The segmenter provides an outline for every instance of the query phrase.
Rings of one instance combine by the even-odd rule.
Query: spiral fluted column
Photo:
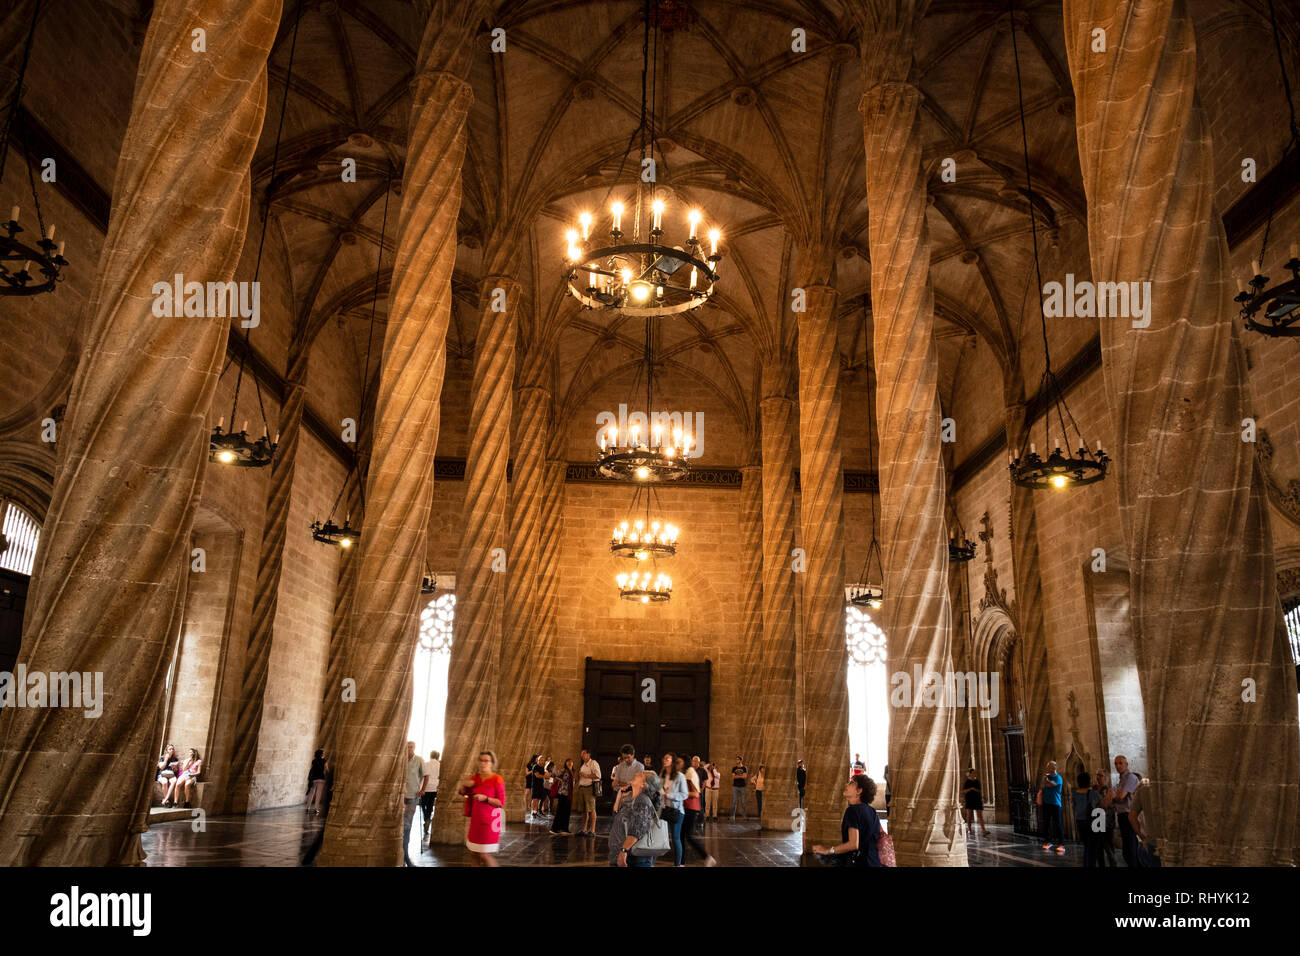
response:
[[[498,758],[520,746],[511,737],[519,731],[501,720],[500,695],[524,696],[533,679],[526,674],[527,652],[511,656],[511,673],[504,673],[506,575],[519,556],[506,552],[507,472],[510,442],[519,283],[504,275],[484,278],[470,400],[469,451],[466,464],[462,540],[457,581],[457,604],[449,670],[443,769],[448,785],[477,770],[476,755],[483,749],[497,750]],[[441,788],[431,836],[432,842],[458,843],[463,835],[462,801],[453,785]],[[505,291],[505,312],[491,311],[498,289]],[[498,766],[505,773],[516,768],[504,762]]]
[[[764,366],[760,407],[762,477],[761,481],[762,629],[757,687],[760,709],[761,755],[768,768],[767,783],[771,796],[765,797],[765,826],[788,829],[791,825],[790,808],[799,804],[793,777],[796,760],[807,757],[799,752],[796,718],[796,583],[792,563],[796,522],[794,472],[797,462],[795,442],[797,424],[793,397],[795,373],[789,362]]]
[[[803,683],[802,696],[807,732],[804,757],[809,770],[809,787],[804,805],[807,812],[805,845],[838,843],[839,823],[843,813],[842,787],[848,754],[847,656],[845,638],[845,584],[842,457],[839,443],[841,410],[839,386],[840,361],[835,314],[835,290],[822,284],[806,287],[806,311],[798,315],[799,428],[802,546],[806,554],[803,634],[799,657]],[[783,648],[775,647],[774,652],[784,656]]]
[[[309,352],[300,334],[294,339],[289,353],[285,392],[278,421],[279,441],[271,468],[248,644],[244,657],[244,667],[233,752],[227,777],[229,784],[227,812],[240,813],[247,812],[257,758],[284,557],[287,527],[306,392]]]
[[[354,672],[350,663],[352,617],[360,564],[357,553],[350,549],[340,549],[337,582],[329,643],[316,746],[325,749],[328,759],[334,765],[339,746],[343,707],[349,706],[344,699],[344,680]],[[342,499],[346,502],[347,513],[353,516],[354,527],[364,528],[364,516],[360,491],[360,482],[355,471],[348,476]],[[335,783],[343,783],[335,773]]]
[[[338,769],[339,777],[318,865],[401,865],[401,844],[404,747],[412,701],[412,663],[434,481],[433,469],[446,358],[445,342],[452,301],[451,280],[456,248],[456,224],[461,202],[461,172],[466,144],[466,118],[473,99],[467,77],[474,33],[482,18],[486,3],[434,3],[424,30],[413,86],[402,205],[382,362],[377,391],[373,448],[366,483],[366,523],[360,543],[359,569],[352,630],[366,639],[353,642],[351,657],[358,699],[344,706]]]
[[[1241,421],[1249,412],[1245,364],[1239,340],[1208,120],[1196,97],[1197,53],[1191,13],[1183,0],[1065,0],[1066,42],[1075,94],[1079,153],[1088,205],[1088,229],[1093,281],[1150,282],[1148,328],[1134,328],[1131,319],[1100,320],[1105,389],[1116,432],[1113,471],[1130,561],[1131,617],[1149,739],[1149,777],[1154,788],[1153,823],[1165,865],[1291,865],[1300,771],[1294,670],[1285,647],[1264,488],[1251,443],[1242,442]],[[1094,29],[1106,31],[1106,53],[1092,52]]]
[[[516,398],[519,436],[510,486],[509,566],[506,576],[510,598],[502,602],[506,620],[501,656],[498,708],[500,732],[496,747],[503,768],[523,767],[531,753],[552,747],[550,732],[551,696],[542,689],[550,686],[549,673],[543,671],[550,649],[542,644],[539,584],[545,503],[547,494],[546,451],[550,436],[551,392],[535,384],[519,388]],[[523,819],[524,807],[507,806],[509,819]]]
[[[103,673],[103,714],[94,720],[74,708],[4,709],[0,722],[0,865],[99,865],[136,861],[149,796],[140,769],[149,763],[166,670],[179,628],[181,575],[188,573],[191,528],[207,462],[207,418],[229,332],[229,318],[154,317],[152,285],[181,273],[187,281],[229,281],[243,246],[249,210],[249,164],[262,128],[267,93],[266,62],[280,18],[281,0],[157,0],[142,54],[132,107],[116,173],[110,221],[87,318],[86,342],[59,437],[59,462],[26,615],[22,657],[30,670]],[[226,39],[201,54],[191,50],[190,31],[197,26]]]
[[[867,86],[860,105],[864,120],[873,321],[873,356],[877,386],[884,605],[878,617],[888,640],[889,665],[893,673],[947,676],[952,670],[947,540],[944,517],[945,481],[940,442],[941,414],[937,390],[938,363],[933,340],[933,294],[929,277],[930,253],[926,221],[926,187],[921,167],[920,90],[907,82],[907,32],[900,29],[889,44],[888,63],[872,61],[877,52],[870,43],[864,49],[863,75],[878,82]],[[922,687],[913,687],[910,702],[891,710],[889,756],[892,796],[890,823],[900,865],[966,865],[965,843],[958,807],[959,758],[956,743],[956,710],[950,706],[923,706]]]
[[[1010,488],[1011,500],[1011,543],[1017,617],[1016,625],[1021,644],[1024,670],[1025,746],[1031,782],[1044,771],[1048,760],[1063,761],[1065,755],[1056,753],[1051,709],[1049,677],[1034,491],[1012,484]],[[1006,408],[1006,428],[1009,448],[1022,448],[1026,427],[1026,407],[1022,400]]]
[[[769,763],[763,752],[762,737],[761,704],[754,709],[754,694],[761,694],[762,634],[762,467],[756,463],[741,467],[740,532],[741,536],[740,577],[747,585],[742,589],[740,628],[742,653],[741,664],[741,685],[745,690],[742,699],[746,701],[746,712],[739,743],[741,752],[752,767],[756,767],[760,762]],[[771,776],[770,764],[767,773]]]

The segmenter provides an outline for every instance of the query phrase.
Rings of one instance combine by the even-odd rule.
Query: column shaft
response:
[[[797,520],[794,487],[796,418],[792,394],[794,373],[787,362],[775,368],[765,367],[763,374],[763,397],[760,404],[762,465],[761,499],[762,599],[762,638],[758,687],[761,707],[762,755],[768,767],[765,825],[779,830],[791,826],[790,810],[799,804],[794,778],[796,760],[808,757],[800,752],[796,718],[796,589],[792,555]]]
[[[278,420],[279,442],[272,465],[264,522],[248,646],[244,658],[244,667],[233,751],[228,775],[229,789],[227,812],[242,813],[247,811],[256,764],[283,565],[288,521],[306,392],[309,350],[300,336],[295,338],[288,357],[287,389]]]
[[[847,654],[845,640],[845,576],[843,530],[843,480],[840,435],[839,356],[833,290],[825,285],[807,287],[807,307],[798,320],[799,422],[802,546],[806,554],[803,643],[801,654],[803,711],[807,726],[804,757],[809,771],[809,786],[804,805],[807,814],[805,844],[836,844],[844,805],[841,782],[846,776],[848,745]]]
[[[1010,488],[1012,565],[1017,615],[1017,632],[1020,636],[1025,680],[1025,715],[1026,751],[1031,781],[1045,771],[1047,760],[1063,761],[1065,754],[1056,754],[1051,709],[1048,662],[1043,614],[1042,587],[1034,496],[1035,491],[1011,484]],[[1020,449],[1027,425],[1025,404],[1019,403],[1007,407],[1006,424],[1009,448]]]
[[[902,18],[884,56],[870,48],[864,57],[864,76],[877,81],[867,85],[860,107],[864,117],[873,321],[873,358],[877,382],[884,604],[879,617],[887,638],[891,672],[913,677],[918,667],[925,680],[943,680],[952,673],[951,612],[947,584],[948,557],[944,515],[945,483],[940,436],[941,413],[937,390],[938,363],[933,340],[933,303],[920,126],[921,91],[905,81],[910,63],[910,22]],[[958,805],[959,762],[956,741],[957,713],[947,700],[936,706],[914,685],[909,700],[891,710],[889,758],[892,795],[890,826],[900,863],[915,865],[966,865],[966,852]]]
[[[487,748],[497,752],[500,771],[509,781],[517,768],[505,762],[502,755],[517,744],[507,740],[507,727],[500,719],[499,700],[503,693],[516,698],[537,689],[526,677],[520,684],[526,655],[512,655],[509,675],[502,671],[507,573],[517,556],[506,552],[507,475],[519,284],[505,276],[488,276],[483,283],[470,404],[469,451],[466,467],[455,633],[451,653],[443,765],[448,784],[476,771],[476,755]],[[436,842],[457,843],[463,838],[462,800],[453,786],[441,789],[431,837]],[[496,289],[505,289],[506,312],[491,311]]]
[[[116,175],[112,213],[88,315],[86,342],[59,439],[59,463],[27,611],[23,651],[28,670],[102,673],[104,713],[93,720],[75,708],[5,709],[0,727],[0,865],[103,865],[138,859],[138,833],[147,810],[146,767],[158,742],[153,738],[167,665],[179,631],[181,577],[189,571],[190,532],[207,462],[207,418],[230,328],[227,317],[158,318],[152,313],[154,282],[231,280],[243,245],[249,210],[249,164],[262,127],[266,98],[266,62],[280,16],[281,0],[160,0],[155,4]],[[202,53],[192,51],[190,31],[197,26],[225,39]]]
[[[511,516],[507,599],[503,600],[506,616],[505,639],[502,645],[498,704],[499,726],[498,756],[504,768],[523,768],[531,752],[551,747],[550,720],[554,700],[540,688],[550,687],[549,675],[541,672],[547,649],[542,646],[540,583],[544,514],[548,480],[545,456],[549,438],[551,392],[535,386],[526,386],[517,392],[519,435],[510,490]],[[523,819],[525,807],[508,805],[508,819]]]
[[[1130,561],[1131,618],[1149,739],[1149,777],[1153,787],[1152,823],[1165,865],[1291,865],[1300,773],[1294,669],[1285,646],[1264,488],[1252,444],[1242,441],[1242,420],[1248,413],[1246,369],[1238,334],[1208,121],[1196,97],[1197,53],[1191,12],[1182,0],[1065,0],[1066,44],[1075,93],[1079,152],[1088,207],[1088,227],[1093,282],[1147,282],[1145,328],[1126,318],[1102,318],[1100,328],[1106,394],[1116,432],[1113,471]],[[1108,46],[1104,55],[1091,50],[1095,28],[1105,30]]]
[[[376,405],[373,452],[367,476],[366,524],[362,531],[353,631],[366,637],[354,643],[352,658],[358,698],[344,707],[335,796],[318,865],[400,865],[405,742],[412,699],[412,668],[428,522],[432,505],[434,456],[439,432],[440,399],[446,364],[445,342],[452,301],[451,285],[471,91],[467,81],[472,36],[483,16],[483,2],[436,5],[425,26],[414,83],[401,216]]]

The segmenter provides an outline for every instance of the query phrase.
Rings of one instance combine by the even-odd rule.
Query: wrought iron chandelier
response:
[[[951,532],[948,545],[949,563],[964,563],[973,560],[976,554],[976,545],[966,537],[964,530],[960,528]]]
[[[667,602],[671,599],[672,585],[671,578],[663,572],[635,571],[621,572],[616,577],[621,599],[638,602],[643,604]]]
[[[24,157],[36,219],[36,238],[18,238],[25,230],[19,223],[22,207],[14,205],[6,222],[0,224],[0,295],[29,296],[53,291],[57,283],[62,280],[61,269],[70,264],[63,254],[65,241],[54,242],[55,227],[52,223],[47,227],[44,222],[31,163],[24,148]],[[0,137],[0,182],[2,180],[22,96],[23,87],[41,4],[39,0],[34,6],[31,25],[27,34],[16,84]]]
[[[1040,321],[1045,357],[1045,369],[1040,389],[1045,405],[1043,420],[1046,457],[1040,456],[1032,438],[1032,423],[1027,423],[1018,453],[1011,457],[1009,469],[1014,484],[1032,489],[1063,488],[1094,483],[1105,478],[1109,459],[1098,440],[1095,451],[1089,450],[1080,429],[1069,411],[1064,394],[1052,369],[1045,311],[1040,305]],[[1008,0],[1011,13],[1010,28],[1016,69],[1019,109],[1035,277],[1040,291],[1043,287],[1037,242],[1036,219],[1028,150],[1022,83],[1016,36],[1014,0]],[[1054,437],[1052,428],[1060,428]]]
[[[643,561],[650,559],[673,557],[676,553],[679,528],[675,525],[652,516],[651,501],[653,496],[656,511],[659,507],[657,492],[653,487],[637,486],[629,512],[630,518],[622,521],[615,527],[610,539],[610,551],[612,555]],[[635,516],[640,502],[644,499],[644,517]]]
[[[331,518],[327,518],[323,524],[319,521],[313,522],[311,529],[313,539],[319,542],[345,548],[350,548],[360,539],[360,531],[350,527],[350,514],[345,519],[344,525],[340,527],[333,522]]]
[[[231,431],[224,431],[225,417],[221,417],[211,434],[209,460],[220,464],[241,467],[264,467],[272,463],[279,438],[278,432],[273,440],[269,438],[269,427],[255,370],[251,371],[263,425],[262,436],[255,441],[249,442],[246,419],[239,433],[233,431],[237,416],[239,396],[245,369],[251,357],[251,325],[244,323],[244,347],[238,358],[239,366],[230,416]],[[284,90],[273,153],[271,172],[261,212],[261,226],[258,249],[252,282],[255,287],[258,283],[268,223],[271,192],[277,182],[278,157],[281,143],[289,89],[292,83],[294,58],[302,5],[300,4],[294,25]]]
[[[1259,257],[1251,263],[1252,277],[1248,283],[1238,280],[1238,295],[1233,300],[1241,304],[1240,314],[1247,329],[1271,337],[1290,337],[1300,335],[1300,285],[1300,245],[1290,243],[1290,259],[1281,266],[1292,274],[1290,279],[1268,289],[1269,277],[1262,274],[1274,215],[1285,176],[1277,176],[1263,235]],[[1283,171],[1300,157],[1300,128],[1297,123],[1294,100],[1282,50],[1273,1],[1269,0],[1271,27],[1289,112],[1289,138],[1276,171]],[[1263,310],[1263,319],[1257,318]]]
[[[695,446],[694,437],[679,427],[672,427],[657,419],[653,404],[654,363],[651,319],[645,319],[645,349],[637,380],[632,388],[635,393],[642,371],[645,377],[646,412],[644,426],[639,422],[629,424],[622,433],[615,424],[599,434],[600,452],[597,457],[597,468],[603,476],[615,479],[654,483],[677,480],[689,473],[690,465],[685,456]]]
[[[609,309],[635,316],[669,316],[701,307],[711,298],[718,278],[720,229],[707,229],[708,251],[706,256],[700,231],[704,213],[692,207],[684,213],[686,237],[680,245],[669,245],[663,221],[673,192],[658,185],[658,169],[666,167],[655,129],[657,90],[658,5],[644,0],[645,20],[640,121],[631,138],[619,172],[625,167],[639,136],[638,158],[641,171],[634,197],[627,206],[621,198],[609,203],[609,244],[588,249],[595,220],[588,210],[578,216],[577,227],[566,230],[567,250],[564,271],[569,292],[589,309]]]
[[[869,468],[872,473],[877,475],[877,491],[870,493],[872,537],[868,547],[863,569],[856,584],[850,587],[848,597],[850,605],[859,608],[879,609],[883,604],[884,593],[883,586],[884,575],[882,554],[877,535],[877,524],[876,501],[879,485],[878,473],[874,456],[875,450],[874,428],[876,424],[874,406],[875,386],[868,380],[866,389],[868,408],[868,442]],[[868,295],[863,294],[863,315],[865,320],[867,309]],[[874,555],[878,578],[872,579],[872,559]]]

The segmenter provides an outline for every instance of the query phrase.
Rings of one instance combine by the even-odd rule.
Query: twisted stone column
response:
[[[452,300],[451,285],[466,138],[465,122],[473,98],[467,77],[473,35],[486,4],[476,3],[435,3],[426,23],[415,75],[402,204],[382,363],[377,391],[373,451],[367,476],[366,523],[361,540],[353,632],[366,637],[355,642],[351,655],[358,700],[344,705],[337,785],[318,865],[400,865],[405,744],[412,699],[412,667],[429,517],[432,505],[434,457],[439,429],[439,404],[446,363],[445,341]]]
[[[551,686],[542,666],[549,658],[549,647],[542,646],[541,609],[539,590],[544,530],[543,524],[548,485],[546,450],[550,437],[551,392],[535,384],[521,387],[516,396],[519,436],[510,491],[511,512],[507,599],[502,600],[506,621],[501,657],[498,709],[500,732],[496,747],[502,768],[523,767],[534,748],[551,748],[550,721],[553,703],[549,695],[538,690]],[[507,805],[509,819],[523,819],[525,807]],[[525,380],[537,381],[536,375],[526,375]]]
[[[790,808],[799,804],[793,777],[796,760],[808,757],[800,752],[796,720],[796,588],[792,554],[796,524],[794,472],[797,461],[795,446],[794,370],[788,361],[763,367],[760,410],[762,477],[761,483],[762,625],[758,682],[762,755],[769,768],[764,825],[777,829],[791,827]]]
[[[800,656],[803,678],[803,705],[807,734],[804,758],[809,770],[809,787],[804,805],[807,814],[805,844],[838,844],[839,822],[843,812],[842,787],[848,756],[847,654],[845,640],[845,576],[842,509],[843,483],[840,431],[839,357],[833,288],[822,285],[807,286],[807,310],[798,316],[799,416],[802,546],[807,555],[803,640]],[[765,401],[764,416],[779,414]],[[779,623],[772,641],[784,640]],[[780,476],[773,494],[780,494]],[[781,647],[772,649],[783,656]],[[766,570],[775,577],[774,567]]]
[[[302,336],[298,334],[291,345],[287,364],[286,389],[278,423],[280,438],[272,465],[248,645],[244,658],[244,668],[233,749],[228,778],[230,782],[227,812],[247,813],[256,764],[283,565],[286,535],[306,391],[309,353]]]
[[[521,288],[512,278],[498,275],[484,278],[470,402],[469,451],[466,464],[462,543],[457,581],[457,604],[450,663],[443,766],[448,785],[441,788],[431,836],[433,842],[456,843],[463,838],[464,820],[455,782],[477,770],[476,756],[484,748],[498,752],[498,768],[506,778],[518,768],[502,759],[520,745],[510,735],[519,731],[502,721],[498,703],[503,695],[513,700],[536,690],[526,673],[528,650],[506,656],[503,629],[507,573],[518,556],[506,552],[507,463],[509,454],[517,311]],[[494,312],[490,306],[504,289],[506,311]]]
[[[139,860],[138,837],[147,809],[146,768],[158,745],[153,736],[166,670],[179,631],[181,575],[188,573],[191,528],[207,458],[207,418],[229,331],[228,318],[155,318],[151,286],[181,273],[187,281],[229,281],[238,262],[248,218],[251,158],[262,127],[266,96],[266,61],[279,21],[281,0],[157,0],[140,64],[131,113],[116,174],[112,213],[88,314],[87,339],[59,439],[59,464],[28,604],[23,649],[28,670],[102,673],[103,715],[89,720],[79,708],[4,709],[0,721],[0,865],[102,865]],[[191,51],[190,31],[197,26],[225,39],[201,54]]]
[[[946,488],[940,441],[941,414],[937,391],[938,364],[933,339],[933,304],[920,127],[921,92],[907,81],[911,64],[912,36],[925,5],[919,11],[893,5],[863,46],[864,93],[860,106],[864,121],[873,321],[873,356],[877,385],[884,604],[880,617],[887,638],[891,671],[913,680],[918,666],[924,682],[952,674],[950,605],[947,584],[948,558],[944,514]],[[956,741],[957,713],[952,706],[924,706],[923,687],[912,686],[910,701],[891,709],[889,758],[892,796],[890,826],[901,865],[966,865],[965,844],[958,806],[959,762]]]
[[[540,554],[538,578],[538,599],[539,608],[537,632],[535,638],[538,646],[536,661],[543,680],[551,682],[557,663],[556,659],[558,642],[559,573],[563,507],[567,462],[561,458],[547,457],[545,469],[545,488],[541,523],[542,543]],[[562,742],[553,738],[556,730],[553,720],[545,724],[557,746]]]
[[[1033,782],[1049,760],[1063,761],[1065,754],[1056,754],[1050,698],[1050,689],[1035,507],[1033,490],[1011,484],[1011,544],[1017,618],[1017,632],[1021,640],[1025,685],[1025,748],[1029,760],[1028,779]],[[1025,405],[1022,400],[1006,408],[1006,428],[1009,448],[1021,449],[1027,427]]]
[[[1065,0],[1067,51],[1075,91],[1079,152],[1086,194],[1093,281],[1150,282],[1148,328],[1134,328],[1130,318],[1100,320],[1105,389],[1116,430],[1113,472],[1130,559],[1131,619],[1144,700],[1151,766],[1146,769],[1155,793],[1152,822],[1166,865],[1285,865],[1293,862],[1298,779],[1296,685],[1281,623],[1264,486],[1254,459],[1254,445],[1241,441],[1241,421],[1248,412],[1246,372],[1238,337],[1225,233],[1215,201],[1217,190],[1208,122],[1196,98],[1196,48],[1191,14],[1183,0]],[[1106,30],[1107,52],[1092,53],[1092,30]]]
[[[339,744],[343,708],[347,706],[343,699],[344,680],[354,672],[350,664],[352,640],[351,626],[360,564],[353,549],[340,549],[339,566],[323,693],[316,747],[325,749],[329,761],[334,765]],[[360,480],[354,470],[348,477],[343,497],[354,520],[353,526],[364,528],[364,516],[360,491]],[[335,784],[343,783],[335,773]]]
[[[760,464],[749,464],[742,467],[740,518],[741,546],[741,580],[753,584],[743,589],[741,611],[742,667],[741,674],[742,700],[745,706],[740,743],[741,751],[753,769],[761,762],[767,764],[768,778],[773,776],[771,763],[763,751],[761,702],[762,628],[762,470]],[[765,784],[765,792],[770,800],[772,784]]]

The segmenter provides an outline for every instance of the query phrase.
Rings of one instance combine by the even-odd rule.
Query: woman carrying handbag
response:
[[[668,826],[659,816],[662,782],[656,773],[640,771],[631,778],[630,793],[611,822],[609,842],[609,858],[611,867],[652,867],[655,859],[669,850]]]

